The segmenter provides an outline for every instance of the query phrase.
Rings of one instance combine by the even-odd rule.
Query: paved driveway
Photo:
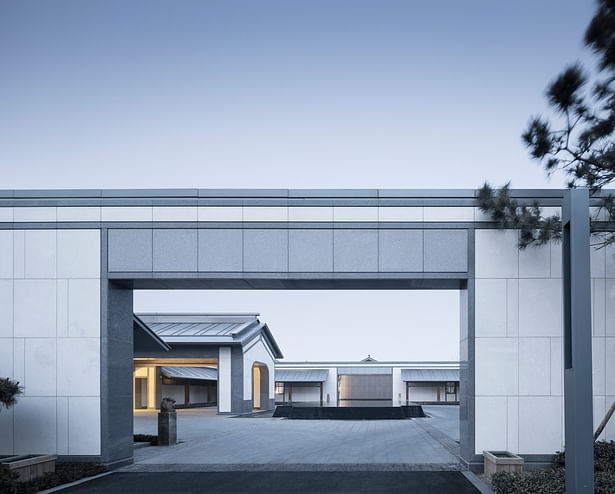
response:
[[[216,415],[214,410],[178,410],[178,445],[170,447],[148,447],[135,449],[135,464],[124,469],[128,471],[198,471],[287,469],[298,470],[343,470],[354,469],[444,470],[457,468],[457,444],[453,439],[443,440],[444,434],[433,434],[438,422],[435,411],[443,407],[435,407],[431,419],[357,421],[312,420],[292,420],[268,417],[250,418]],[[150,413],[136,413],[135,418],[135,433],[157,434],[157,415]],[[440,423],[447,424],[443,429],[453,433],[452,420],[459,407],[446,407]]]
[[[338,494],[397,494],[401,493],[430,494],[480,494],[470,481],[459,472],[213,472],[209,473],[115,473],[62,491],[84,494],[128,493],[135,494],[193,493],[224,494],[237,493],[246,494],[255,493],[286,494],[291,492],[297,494],[333,493]]]

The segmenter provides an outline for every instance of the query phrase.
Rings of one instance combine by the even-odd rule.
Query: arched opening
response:
[[[269,410],[269,371],[266,365],[259,363],[254,363],[252,369],[252,402],[254,410]]]

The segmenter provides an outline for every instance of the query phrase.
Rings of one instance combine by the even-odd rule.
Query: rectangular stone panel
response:
[[[243,241],[244,249],[244,271],[251,272],[284,272],[288,270],[288,230],[282,229],[245,229]]]
[[[378,234],[377,230],[360,229],[354,230],[344,230],[334,230],[334,271],[339,272],[376,272],[378,269]]]
[[[197,230],[193,229],[155,229],[153,233],[153,271],[179,272],[195,272],[197,269]]]
[[[243,237],[242,230],[238,229],[200,229],[198,232],[198,270],[204,272],[238,272],[242,271],[243,247]]]
[[[384,272],[421,272],[423,269],[423,230],[379,230],[379,271]]]
[[[108,270],[111,272],[145,272],[152,271],[153,233],[152,229],[110,229],[108,232]]]
[[[331,272],[333,269],[333,230],[308,229],[303,230],[289,230],[289,270],[295,272]]]
[[[468,237],[467,230],[425,230],[424,239],[424,270],[427,272],[466,272],[468,269]]]

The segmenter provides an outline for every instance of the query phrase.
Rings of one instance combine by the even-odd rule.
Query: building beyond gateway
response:
[[[135,343],[134,362],[134,410],[156,409],[164,396],[174,399],[178,408],[216,406],[219,413],[243,413],[255,410],[270,410],[277,404],[301,406],[381,406],[399,406],[411,404],[440,403],[458,404],[459,400],[459,364],[455,362],[380,362],[370,357],[357,362],[279,362],[283,355],[267,324],[260,321],[257,314],[140,314],[134,316]]]

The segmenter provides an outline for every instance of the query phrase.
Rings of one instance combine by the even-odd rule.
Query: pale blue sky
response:
[[[0,164],[4,188],[95,187],[477,187],[486,177],[497,184],[512,178],[514,187],[561,186],[560,180],[546,184],[542,170],[528,159],[519,137],[530,115],[544,109],[543,92],[547,83],[566,64],[588,56],[581,37],[594,9],[592,0],[480,0],[427,2],[382,0],[172,1],[3,0],[0,5]]]
[[[589,59],[581,38],[595,7],[591,0],[450,0],[434,2],[380,0],[174,1],[1,0],[0,4],[0,188],[251,187],[311,188],[315,187],[474,188],[487,179],[496,184],[511,179],[514,187],[561,187],[562,179],[546,180],[543,171],[529,159],[519,137],[530,115],[545,111],[544,87],[567,63]],[[278,338],[286,355],[291,359],[362,358],[367,351],[380,359],[456,358],[458,349],[458,294],[454,292],[308,292],[137,293],[136,310],[260,311]]]

